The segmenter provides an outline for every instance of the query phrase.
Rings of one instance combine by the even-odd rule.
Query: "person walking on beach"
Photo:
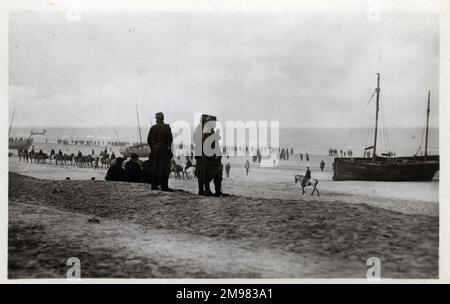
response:
[[[170,170],[170,160],[172,159],[173,155],[171,148],[173,137],[170,126],[164,123],[164,115],[161,111],[155,114],[156,124],[152,126],[148,134],[147,142],[150,148],[150,158],[152,162],[153,169],[152,190],[158,190],[158,186],[160,186],[162,191],[173,191],[168,186],[168,181]]]
[[[324,160],[321,160],[320,165],[321,172],[323,172],[324,168],[325,168],[325,164]]]
[[[230,174],[230,170],[231,168],[230,162],[227,162],[227,164],[225,166],[226,177],[229,178]]]
[[[125,180],[129,182],[135,182],[137,183],[141,181],[142,171],[141,167],[138,162],[139,158],[137,153],[132,153],[130,157],[130,160],[126,162],[125,167]]]
[[[108,170],[106,175],[105,178],[106,181],[125,181],[125,171],[122,167],[123,163],[123,158],[119,156],[116,160],[115,164],[111,166]]]
[[[250,167],[250,164],[248,160],[246,160],[245,166],[246,172],[246,176],[248,176]]]

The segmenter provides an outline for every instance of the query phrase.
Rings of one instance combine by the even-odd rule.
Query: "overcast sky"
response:
[[[279,120],[282,126],[332,126],[341,127],[354,126],[356,114],[364,109],[376,85],[376,73],[381,72],[381,106],[383,118],[391,126],[424,126],[427,91],[432,90],[432,125],[438,126],[439,21],[436,15],[381,15],[380,22],[368,21],[365,15],[324,14],[186,13],[102,13],[82,14],[80,23],[68,21],[64,13],[17,13],[10,16],[10,118],[16,106],[15,126],[136,126],[135,102],[139,104],[141,123],[147,123],[156,111],[164,111],[168,123],[178,120],[193,121],[193,112],[205,112],[217,115],[220,120]]]

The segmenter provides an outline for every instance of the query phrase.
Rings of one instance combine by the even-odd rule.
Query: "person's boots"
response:
[[[170,189],[168,186],[168,176],[162,176],[161,181],[161,190],[167,192],[173,192],[173,189]]]
[[[159,190],[159,176],[157,172],[154,172],[152,179],[151,185],[151,189],[154,190]]]
[[[199,188],[198,193],[200,195],[205,195],[205,192],[202,180],[201,181],[198,177],[198,190]]]
[[[221,185],[221,181],[219,180],[214,179],[215,194],[213,194],[217,197],[221,196],[223,195]]]

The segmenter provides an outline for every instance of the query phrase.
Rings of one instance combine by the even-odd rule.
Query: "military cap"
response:
[[[202,117],[202,123],[204,124],[209,121],[217,121],[217,117],[212,115],[207,114],[203,114]]]

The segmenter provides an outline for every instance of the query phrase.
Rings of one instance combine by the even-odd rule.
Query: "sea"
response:
[[[355,157],[362,156],[365,147],[373,146],[374,133],[372,128],[309,128],[279,127],[279,143],[281,148],[293,149],[295,153],[308,153],[312,155],[328,155],[330,149],[346,151],[351,150]],[[44,143],[48,146],[61,140],[78,140],[95,141],[101,146],[107,146],[109,142],[126,142],[130,144],[140,142],[140,136],[137,128],[127,127],[103,127],[99,128],[83,127],[69,127],[65,128],[57,127],[13,127],[10,134],[9,138],[28,137],[31,131],[41,131],[45,128],[45,135],[33,135],[33,143],[38,144]],[[424,153],[425,137],[425,130],[421,128],[391,128],[378,130],[378,154],[392,152],[399,156],[409,156]],[[439,155],[439,128],[430,128],[429,135],[428,154]],[[149,127],[140,129],[142,141],[146,142]],[[174,138],[179,138],[178,134],[174,134]]]

